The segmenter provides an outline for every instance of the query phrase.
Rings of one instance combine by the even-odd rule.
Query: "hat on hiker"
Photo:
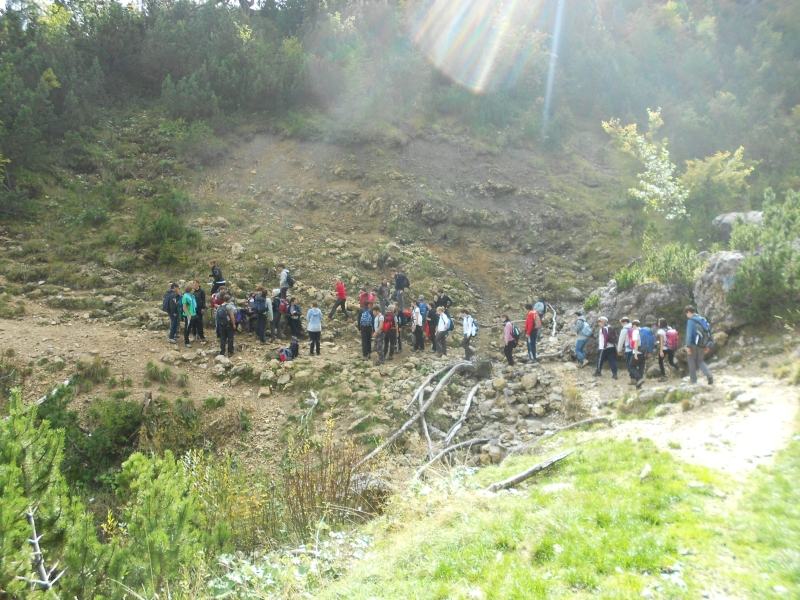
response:
[[[599,323],[600,322],[608,323],[608,318],[604,316],[600,316],[598,319]]]

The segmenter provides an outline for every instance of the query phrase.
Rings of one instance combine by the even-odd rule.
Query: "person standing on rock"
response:
[[[470,345],[472,338],[477,335],[477,325],[468,308],[464,308],[462,311],[462,347],[465,353],[465,360],[471,360],[474,353]]]
[[[514,334],[514,326],[508,315],[504,315],[503,333],[502,336],[503,350],[509,366],[514,365],[513,351],[516,345],[516,340]]]
[[[576,311],[577,318],[573,327],[577,335],[575,349],[575,353],[579,368],[580,367],[584,367],[588,362],[585,352],[585,347],[588,341],[593,335],[592,327],[588,322],[581,311]]]
[[[405,273],[401,269],[394,274],[395,298],[397,305],[397,311],[399,315],[405,309],[404,301],[405,291],[410,287],[410,282]]]
[[[526,304],[525,307],[528,311],[526,317],[525,331],[528,357],[529,362],[536,362],[536,348],[538,336],[542,325],[541,317],[532,304]]]
[[[424,351],[424,326],[425,320],[421,306],[424,302],[423,298],[419,297],[412,310],[411,325],[414,341],[413,352]]]
[[[194,323],[193,330],[195,338],[200,340],[204,345],[206,342],[204,332],[204,317],[206,306],[206,295],[199,280],[194,280],[194,294],[196,301],[196,308],[197,312]]]
[[[168,338],[169,343],[177,343],[177,336],[180,324],[181,306],[181,295],[179,292],[179,286],[175,283],[171,283],[170,288],[165,297],[165,302],[170,322],[170,328]]]
[[[372,338],[374,333],[373,326],[374,321],[372,307],[368,307],[361,311],[359,319],[359,328],[361,336],[362,352],[363,359],[368,360],[372,350]]]
[[[262,286],[258,286],[254,300],[253,307],[256,314],[256,334],[261,344],[266,344],[266,330],[267,322],[271,324],[273,319],[272,301],[267,292]]]
[[[712,337],[710,325],[706,319],[698,314],[696,310],[693,306],[688,306],[684,309],[687,320],[686,333],[687,355],[689,373],[689,377],[692,384],[697,383],[697,371],[700,370],[706,377],[709,385],[713,385],[713,376],[704,359]]]
[[[612,379],[616,381],[618,372],[617,359],[617,335],[613,328],[609,326],[607,317],[601,316],[598,320],[598,360],[596,370],[594,374],[597,378],[601,376],[604,363],[607,361],[612,373]]]
[[[450,317],[445,312],[445,308],[441,306],[436,309],[437,315],[437,321],[435,337],[435,351],[439,357],[446,356],[447,354],[447,339],[450,329]]]
[[[236,306],[230,294],[226,293],[223,297],[224,304],[219,307],[215,316],[215,323],[220,342],[220,350],[219,354],[225,356],[226,350],[229,357],[234,355],[234,338],[236,326]]]
[[[211,274],[212,284],[211,293],[212,295],[218,291],[220,287],[226,285],[226,282],[224,278],[221,270],[215,261],[211,261]]]
[[[189,338],[190,331],[192,331],[194,322],[196,315],[196,309],[197,305],[195,297],[193,293],[194,289],[193,284],[186,284],[185,291],[181,299],[182,311],[184,322],[184,343],[186,348],[190,348],[191,346]]]
[[[347,319],[348,315],[346,304],[347,294],[344,282],[340,278],[335,281],[335,288],[336,300],[329,314],[329,321],[334,318],[337,308],[341,307],[342,311]]]
[[[678,369],[674,359],[674,355],[675,351],[678,347],[678,332],[673,328],[669,326],[666,319],[658,319],[658,328],[656,334],[656,349],[658,353],[658,358],[660,374],[662,378],[666,378],[665,363],[665,357],[668,365],[674,370]]]
[[[373,319],[372,346],[377,355],[377,364],[384,364],[384,317],[379,307],[375,305],[372,309]]]
[[[640,320],[634,319],[631,324],[631,327],[628,333],[630,340],[629,344],[631,352],[631,360],[629,366],[629,370],[630,376],[637,389],[641,388],[644,383],[644,378],[646,366],[646,354],[642,349],[640,329]]]
[[[389,304],[390,296],[390,285],[388,280],[384,280],[381,284],[375,291],[380,307],[381,312],[385,313],[388,308]]]
[[[316,302],[312,302],[311,308],[307,311],[306,318],[307,327],[306,327],[310,340],[310,355],[314,355],[316,350],[316,355],[320,356],[320,343],[322,327],[322,312],[318,307]]]

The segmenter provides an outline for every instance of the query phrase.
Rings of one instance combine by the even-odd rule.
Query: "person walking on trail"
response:
[[[216,328],[220,343],[220,350],[219,354],[225,356],[226,350],[229,357],[234,354],[234,340],[236,325],[236,306],[230,294],[226,293],[223,298],[224,303],[217,311],[215,317]]]
[[[414,341],[413,352],[424,351],[424,329],[425,317],[423,314],[421,306],[425,302],[421,296],[415,303],[412,312],[411,325]]]
[[[470,345],[471,341],[477,334],[477,325],[475,320],[468,309],[464,308],[462,311],[462,347],[465,353],[465,360],[471,360],[474,353]]]
[[[617,335],[614,329],[609,325],[607,317],[601,316],[598,320],[598,357],[596,370],[594,374],[597,378],[601,376],[603,366],[607,361],[612,373],[612,379],[616,381],[618,372],[617,359]]]
[[[273,319],[272,300],[268,295],[267,291],[261,286],[259,286],[253,301],[253,308],[256,314],[256,334],[261,344],[266,344],[266,328],[268,323],[271,325]]]
[[[193,332],[195,339],[199,339],[201,343],[205,344],[206,342],[204,332],[204,317],[206,306],[206,295],[199,281],[195,279],[193,292],[196,300],[196,315],[193,327]]]
[[[405,307],[405,300],[404,298],[406,290],[410,287],[410,282],[405,273],[401,269],[394,274],[394,281],[395,293],[394,291],[398,314],[402,313]]]
[[[291,335],[293,337],[300,338],[302,337],[301,316],[302,318],[301,308],[297,303],[295,298],[291,297],[288,302],[287,314]]]
[[[436,332],[439,318],[439,314],[436,306],[434,305],[427,310],[426,314],[426,318],[428,329],[428,335],[432,350],[432,352],[436,353]],[[434,302],[436,298],[434,294]]]
[[[656,347],[658,354],[658,359],[660,374],[662,378],[666,378],[665,361],[666,357],[668,365],[674,370],[679,369],[674,358],[674,354],[678,347],[679,343],[679,338],[677,330],[668,325],[666,319],[658,319],[658,328],[656,334]]]
[[[216,261],[211,261],[211,276],[212,284],[211,293],[212,295],[218,291],[220,287],[225,286],[226,282],[224,278],[221,270]]]
[[[517,342],[514,332],[514,324],[507,315],[504,315],[503,329],[502,334],[503,351],[509,366],[510,365],[514,365],[513,351]]]
[[[584,367],[588,362],[585,352],[585,347],[588,341],[593,335],[592,327],[588,322],[581,311],[576,311],[577,318],[574,325],[574,331],[576,332],[577,336],[575,348],[575,353],[579,368],[580,367]]]
[[[335,285],[336,300],[328,316],[329,320],[333,319],[336,311],[340,306],[346,318],[348,318],[348,314],[346,304],[347,294],[345,284],[341,279],[337,279]]]
[[[189,339],[189,335],[192,330],[192,328],[196,314],[196,300],[193,291],[193,284],[189,284],[185,286],[185,291],[181,298],[181,305],[184,324],[184,344],[186,348],[190,348],[191,344]]]
[[[167,340],[171,343],[177,343],[177,335],[180,323],[181,307],[181,295],[179,292],[179,286],[175,283],[171,283],[169,289],[166,293],[163,300],[162,307],[168,315],[170,320],[170,327]]]
[[[690,383],[697,383],[697,370],[701,371],[706,377],[709,385],[713,385],[713,376],[704,359],[707,351],[713,342],[711,328],[707,320],[698,314],[696,309],[692,306],[687,306],[684,311],[687,319],[686,332],[686,343]]]
[[[384,280],[374,291],[377,297],[381,312],[385,313],[388,308],[390,299],[390,285],[388,280]]]
[[[377,357],[377,364],[384,364],[384,317],[378,306],[372,308],[373,320],[372,346],[376,353]]]
[[[359,302],[359,309],[362,311],[369,308],[369,294],[365,287],[360,287],[358,298]]]
[[[630,320],[627,316],[619,320],[621,329],[618,337],[617,348],[617,352],[618,356],[624,356],[626,363],[626,369],[630,375],[632,357],[631,342],[631,333],[632,325]],[[635,382],[632,378],[630,382],[631,386]]]
[[[293,282],[289,271],[285,264],[281,263],[277,267],[279,270],[279,286],[280,292],[279,294],[280,298],[285,299],[287,298],[288,290],[292,286]]]
[[[527,313],[526,317],[525,330],[528,359],[531,362],[536,362],[536,349],[538,337],[542,326],[541,316],[532,304],[526,304]]]
[[[447,355],[447,340],[450,330],[450,317],[445,313],[445,308],[440,306],[437,310],[437,322],[435,338],[435,343],[437,355],[440,357]]]
[[[359,319],[359,326],[361,337],[362,358],[368,360],[372,350],[372,340],[374,332],[373,326],[374,322],[373,312],[372,308],[365,308],[361,313]]]
[[[320,356],[320,345],[322,326],[322,313],[316,302],[312,302],[311,308],[307,311],[306,318],[307,327],[306,327],[310,340],[310,355],[314,355],[316,350],[316,355]]]
[[[383,319],[383,341],[384,345],[383,350],[383,355],[386,360],[392,360],[394,356],[397,341],[398,321],[394,304],[387,309]]]
[[[646,365],[646,354],[642,346],[642,341],[640,327],[640,320],[634,319],[631,324],[631,327],[628,333],[630,339],[631,359],[629,369],[631,378],[637,389],[641,388],[644,383],[644,377]]]

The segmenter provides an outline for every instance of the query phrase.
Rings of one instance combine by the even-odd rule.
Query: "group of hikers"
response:
[[[403,338],[409,334],[413,352],[423,352],[427,341],[432,351],[439,356],[447,355],[449,337],[456,327],[450,312],[453,301],[441,288],[434,293],[431,304],[422,295],[410,302],[407,298],[411,284],[406,274],[398,269],[392,282],[385,280],[371,290],[361,286],[358,296],[358,308],[355,323],[360,333],[362,359],[369,360],[374,352],[379,365],[402,351]],[[264,345],[268,334],[273,341],[287,335],[292,343],[286,348],[280,348],[278,356],[282,360],[290,360],[299,356],[299,341],[303,336],[302,309],[290,292],[295,282],[284,263],[277,266],[278,288],[269,291],[261,285],[238,307],[218,265],[211,262],[212,285],[209,302],[220,347],[219,354],[231,356],[234,352],[234,338],[238,331],[251,331]],[[666,366],[676,370],[675,354],[680,345],[678,331],[664,319],[659,319],[655,328],[641,326],[640,320],[623,317],[616,329],[604,315],[597,319],[596,329],[579,310],[573,327],[577,336],[575,355],[580,367],[587,366],[586,348],[590,339],[597,337],[597,360],[594,375],[598,378],[607,362],[614,380],[618,375],[617,357],[624,357],[631,384],[641,389],[645,379],[648,356],[656,353],[661,376],[666,378]],[[177,284],[172,283],[163,300],[162,308],[170,317],[169,343],[177,343],[179,331],[182,323],[184,346],[191,347],[191,341],[205,343],[204,316],[207,308],[206,295],[200,282],[196,280],[185,285],[182,293]],[[514,351],[524,335],[528,362],[537,362],[537,342],[541,335],[545,304],[538,302],[527,306],[523,331],[507,315],[503,315],[502,334],[503,352],[509,365],[515,364]],[[691,305],[685,308],[687,321],[685,338],[690,380],[695,384],[699,370],[713,383],[713,378],[703,358],[713,345],[710,325]],[[305,327],[311,355],[320,355],[323,314],[317,302],[313,302],[305,314]],[[466,361],[474,356],[473,339],[478,335],[479,325],[468,308],[461,309],[461,344]],[[347,289],[341,278],[336,278],[333,285],[336,300],[326,318],[333,321],[339,309],[348,320]]]

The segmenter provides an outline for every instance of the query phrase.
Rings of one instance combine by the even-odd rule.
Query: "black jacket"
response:
[[[212,279],[215,283],[218,282],[223,282],[224,278],[221,269],[216,266],[212,268],[212,270],[211,275]]]
[[[194,294],[197,304],[197,309],[198,313],[206,308],[206,296],[205,292],[201,287],[194,292]]]
[[[172,292],[168,305],[169,307],[169,314],[172,318],[172,316],[180,316],[181,310],[181,301],[182,295],[177,293]]]

